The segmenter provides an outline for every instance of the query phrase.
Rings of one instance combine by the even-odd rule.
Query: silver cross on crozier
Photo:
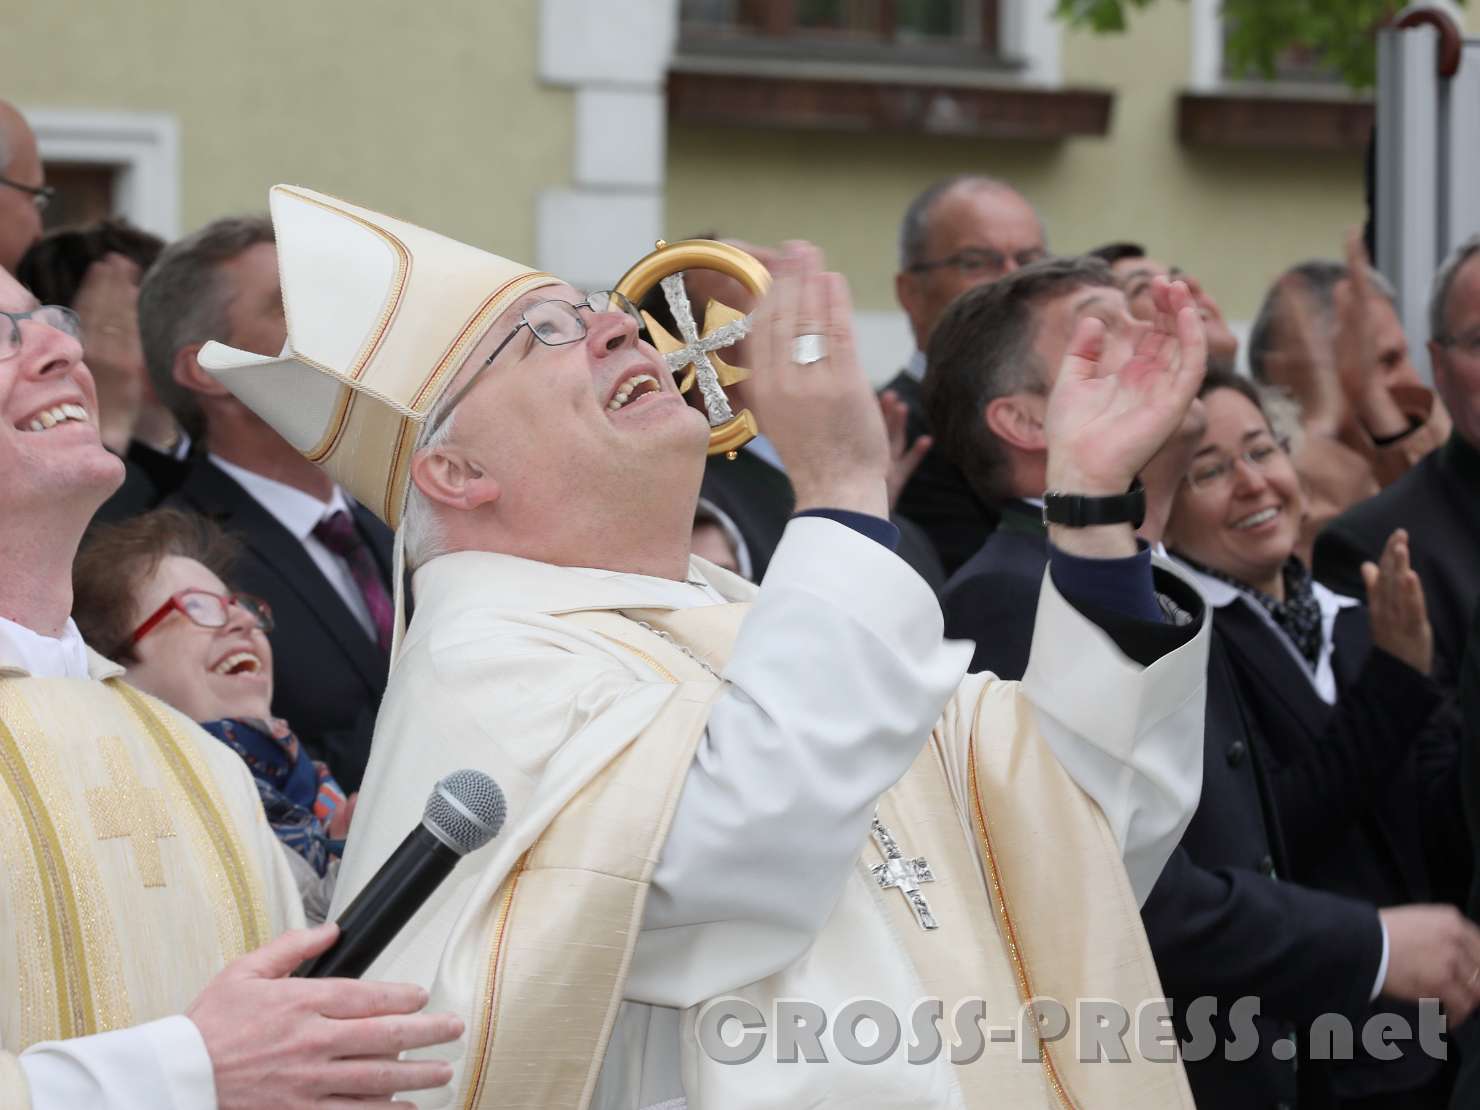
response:
[[[662,279],[661,286],[684,345],[665,355],[665,363],[672,374],[691,363],[695,366],[696,380],[712,427],[733,419],[734,413],[722,388],[718,372],[709,357],[710,353],[729,347],[748,334],[752,318],[745,316],[714,329],[701,336],[684,283],[684,272],[678,272]]]
[[[872,836],[885,861],[871,868],[871,873],[882,889],[899,889],[909,904],[919,925],[926,930],[936,930],[939,924],[920,890],[920,884],[936,880],[925,857],[905,858],[893,836],[876,814],[872,823]]]

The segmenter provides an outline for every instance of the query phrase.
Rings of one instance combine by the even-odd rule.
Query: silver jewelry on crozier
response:
[[[804,366],[823,360],[827,355],[826,336],[816,333],[807,333],[794,338],[792,348],[792,361]]]

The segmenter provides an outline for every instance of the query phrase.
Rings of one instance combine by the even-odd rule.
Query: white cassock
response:
[[[226,962],[304,920],[283,848],[266,822],[252,778],[237,755],[174,710],[123,687],[120,668],[88,650],[70,620],[64,636],[53,639],[0,619],[0,951],[0,1106],[5,1110],[216,1110],[213,1068],[200,1033],[182,1011]]]
[[[1046,582],[1028,675],[1022,686],[965,674],[972,646],[943,640],[940,606],[922,579],[883,546],[829,519],[791,521],[760,589],[695,559],[687,582],[543,564],[484,552],[443,555],[416,572],[414,618],[391,676],[331,916],[359,891],[415,822],[437,777],[466,765],[490,772],[509,796],[509,825],[494,845],[465,859],[374,966],[375,976],[421,982],[469,1024],[463,1044],[445,1052],[458,1073],[450,1090],[412,1096],[420,1106],[593,1106],[608,1110],[672,1107],[988,1105],[958,1067],[909,1065],[717,1065],[696,1049],[695,1024],[704,1004],[718,997],[814,999],[825,1006],[862,995],[908,1006],[961,969],[960,994],[982,994],[1016,1012],[1026,953],[1043,944],[1067,965],[1130,966],[1151,967],[1137,911],[1190,818],[1200,791],[1206,630],[1147,668],[1133,663]],[[875,806],[906,857],[923,850],[936,884],[920,887],[940,928],[923,932],[907,899],[873,879]],[[1051,1105],[1064,1073],[1012,1058],[990,1081],[1000,1106]],[[646,868],[610,881],[617,900],[582,902],[581,886],[610,853],[644,855],[647,815],[668,808],[672,823],[659,828]],[[1061,919],[1003,939],[994,911],[1004,859],[1017,904],[1055,904]],[[723,682],[674,650],[686,627],[734,610],[739,633],[712,654],[697,632],[686,653],[716,660]],[[1191,1106],[1179,1063],[1149,1066],[1136,1106]],[[1037,789],[1026,815],[978,840],[971,815]],[[691,726],[693,745],[669,757],[643,753]],[[1161,995],[1152,968],[1127,993]],[[993,760],[1003,767],[1007,791],[989,795]],[[589,1053],[580,1043],[583,1005],[591,1011]],[[550,1076],[580,1070],[566,1096]],[[1039,980],[1051,979],[1058,958],[1037,962]],[[662,788],[667,766],[679,768],[672,790]],[[545,950],[521,963],[519,943]],[[575,929],[575,944],[560,947],[559,930]],[[1104,1064],[1088,1083],[1122,1069]]]

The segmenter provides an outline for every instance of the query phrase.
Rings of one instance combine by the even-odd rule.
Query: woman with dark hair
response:
[[[191,716],[243,759],[253,774],[270,825],[286,848],[310,918],[323,920],[353,808],[325,765],[310,759],[287,724],[270,714],[273,686],[270,608],[257,598],[231,592],[225,584],[235,546],[215,524],[203,517],[162,509],[91,531],[74,565],[74,617],[86,643],[125,668],[128,682]]]
[[[1209,422],[1176,495],[1166,535],[1169,548],[1189,568],[1214,617],[1214,632],[1225,645],[1268,783],[1294,881],[1378,905],[1385,953],[1371,993],[1407,987],[1414,915],[1450,914],[1451,908],[1423,904],[1453,898],[1467,874],[1468,846],[1456,788],[1457,738],[1429,676],[1433,649],[1422,589],[1410,565],[1406,533],[1391,535],[1379,563],[1363,568],[1368,604],[1337,595],[1315,581],[1296,553],[1306,501],[1285,445],[1272,428],[1257,386],[1231,373],[1209,372],[1201,391]],[[1301,1083],[1329,1083],[1337,1106],[1443,1107],[1447,1081],[1436,1061],[1409,1040],[1396,1060],[1378,1060],[1358,1048],[1355,1061],[1300,1067]],[[1402,1012],[1417,1027],[1413,1008],[1384,1000],[1382,1011]],[[1465,965],[1454,973],[1480,983],[1480,969]]]

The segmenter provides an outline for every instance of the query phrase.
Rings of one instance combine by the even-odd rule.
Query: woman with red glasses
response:
[[[172,510],[157,510],[90,533],[74,565],[74,617],[85,640],[98,651],[125,667],[129,683],[181,710],[238,753],[253,774],[269,822],[286,848],[311,920],[323,920],[353,807],[325,765],[310,758],[286,723],[271,715],[273,684],[270,607],[258,598],[231,592],[223,582],[235,546],[210,520]]]

